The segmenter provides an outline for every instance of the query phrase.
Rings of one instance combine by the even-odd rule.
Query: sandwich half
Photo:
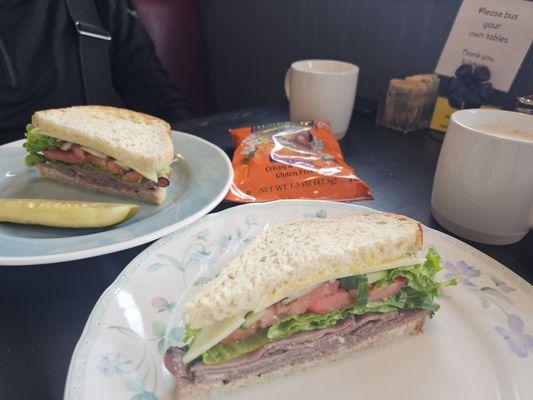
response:
[[[418,222],[399,215],[378,212],[335,219],[294,221],[270,228],[259,236],[186,303],[183,319],[186,325],[185,347],[170,347],[165,354],[165,366],[177,379],[177,399],[200,399],[227,392],[236,388],[272,379],[395,340],[422,332],[426,318],[439,309],[433,298],[439,295],[441,286],[452,282],[438,282],[434,275],[440,270],[438,254],[431,249],[423,259],[417,256],[423,245],[422,227]]]
[[[67,108],[39,111],[33,114],[31,124],[27,126],[25,147],[27,151],[26,162],[28,166],[35,166],[43,176],[58,181],[97,191],[157,204],[163,203],[166,196],[166,188],[170,182],[170,164],[175,157],[169,124],[162,120],[148,115],[124,109],[100,106],[76,106]]]

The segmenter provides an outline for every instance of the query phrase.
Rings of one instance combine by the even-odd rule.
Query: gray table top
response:
[[[0,383],[2,399],[58,399],[62,397],[70,357],[88,316],[99,296],[124,268],[148,244],[123,251],[88,259],[41,266],[13,267],[0,267]],[[429,130],[403,134],[375,125],[372,119],[357,116],[352,120],[347,136],[340,142],[346,161],[357,169],[358,175],[371,186],[375,199],[359,203],[372,208],[408,215],[431,227],[449,233],[437,224],[430,214],[430,199],[433,176],[442,143],[430,137]],[[176,124],[175,129],[196,134],[218,145],[231,156],[233,148],[227,129],[239,126],[288,120],[288,113],[285,104],[280,106],[249,109],[217,115]],[[531,231],[521,242],[506,246],[491,246],[467,242],[504,264],[529,282],[533,282],[533,235]],[[235,205],[223,202],[213,212]]]

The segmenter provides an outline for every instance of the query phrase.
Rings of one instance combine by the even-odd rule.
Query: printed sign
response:
[[[508,91],[525,56],[533,40],[533,2],[525,0],[464,0],[455,21],[440,58],[435,72],[447,76],[452,76],[460,64],[485,65],[491,73],[491,82],[494,88],[503,91]]]

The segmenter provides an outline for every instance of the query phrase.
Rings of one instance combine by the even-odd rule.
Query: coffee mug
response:
[[[285,77],[285,92],[290,104],[290,117],[292,121],[322,120],[330,123],[335,136],[340,139],[345,135],[351,118],[355,99],[359,67],[351,63],[331,60],[303,60],[292,63]]]
[[[456,111],[451,117],[437,164],[431,200],[431,208],[433,216],[442,226],[464,238],[483,243],[502,245],[516,242],[523,238],[533,226],[533,116],[508,111],[484,109]]]

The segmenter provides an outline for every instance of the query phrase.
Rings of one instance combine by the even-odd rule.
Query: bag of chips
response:
[[[285,199],[317,199],[347,201],[351,200],[372,199],[370,188],[355,175],[355,170],[345,163],[337,140],[326,123],[320,121],[298,122],[286,122],[264,125],[256,127],[249,126],[230,130],[236,149],[233,157],[234,179],[226,199],[238,202],[258,202]]]

